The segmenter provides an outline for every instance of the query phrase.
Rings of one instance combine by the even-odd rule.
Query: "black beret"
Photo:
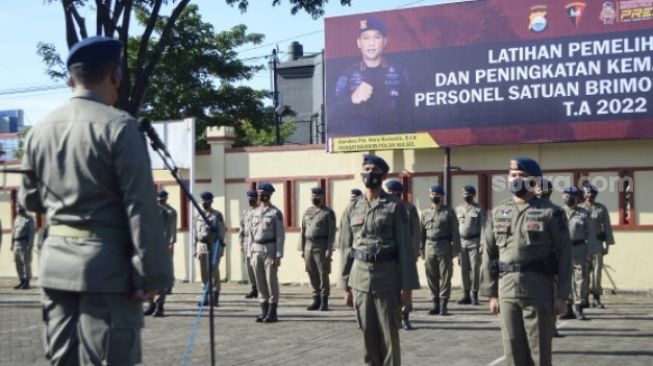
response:
[[[95,36],[86,38],[75,44],[70,49],[66,64],[67,68],[76,63],[81,63],[105,61],[112,61],[119,65],[120,61],[122,44],[119,40],[103,36]]]

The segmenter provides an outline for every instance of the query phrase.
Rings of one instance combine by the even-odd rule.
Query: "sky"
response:
[[[36,52],[38,42],[54,43],[64,59],[66,54],[65,34],[63,14],[59,1],[49,4],[42,0],[8,1],[4,0],[0,14],[0,82],[0,110],[21,109],[25,110],[25,122],[29,125],[35,124],[50,111],[63,103],[70,97],[71,91],[67,88],[15,94],[14,90],[35,87],[62,85],[53,81],[45,74],[45,66]],[[228,6],[224,0],[195,0],[190,2],[197,4],[204,21],[213,24],[217,31],[228,29],[239,24],[246,24],[249,31],[264,34],[266,39],[258,46],[246,46],[239,50],[239,57],[252,63],[264,64],[272,49],[277,46],[281,52],[286,52],[290,43],[296,40],[304,45],[304,52],[320,52],[324,46],[324,18],[314,19],[304,12],[291,16],[289,1],[282,0],[280,6],[271,7],[272,0],[251,0],[247,13],[241,13],[239,9]],[[325,9],[325,17],[337,16],[451,2],[446,0],[352,0],[352,7],[341,6],[339,0],[330,0]],[[246,84],[258,89],[270,89],[270,72],[264,69]],[[81,14],[87,18],[87,24],[93,24],[94,12],[89,10]],[[172,9],[168,8],[163,13],[167,16]]]

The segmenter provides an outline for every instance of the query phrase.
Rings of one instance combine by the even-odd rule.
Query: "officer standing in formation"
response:
[[[363,333],[365,354],[364,363],[374,365],[401,365],[401,358],[399,331],[401,306],[410,306],[412,302],[412,289],[420,289],[415,262],[415,255],[409,242],[408,227],[408,220],[404,203],[395,197],[387,194],[382,190],[382,182],[387,176],[390,167],[382,158],[372,155],[364,155],[361,174],[366,188],[365,193],[348,207],[342,221],[340,240],[342,248],[347,248],[350,254],[343,265],[342,280],[345,291],[345,303],[355,306],[358,324]]]
[[[476,189],[470,185],[466,185],[463,189],[463,198],[466,202],[456,207],[456,214],[459,224],[459,230],[461,241],[461,250],[460,261],[462,281],[464,293],[463,297],[457,304],[468,304],[479,305],[478,298],[480,272],[480,245],[482,232],[486,219],[485,210],[477,203],[473,201],[476,195]]]
[[[416,207],[411,202],[404,201],[404,207],[405,206],[408,218],[408,223],[409,245],[412,245],[413,251],[415,254],[415,262],[419,258],[420,244],[420,235],[421,231],[419,214]],[[402,184],[397,180],[391,180],[386,182],[386,192],[400,199],[404,189]],[[402,306],[402,329],[407,330],[412,330],[412,325],[410,322],[409,315],[412,310],[412,304],[409,306]]]
[[[590,220],[590,212],[578,205],[582,199],[582,192],[575,187],[571,186],[564,189],[563,194],[563,200],[568,224],[568,228],[572,246],[571,250],[572,264],[572,296],[567,305],[567,312],[560,318],[565,319],[573,319],[586,320],[583,309],[587,304],[585,303],[588,289],[588,275],[589,247],[593,246],[596,239],[596,234]],[[572,311],[572,302],[574,306]]]
[[[206,191],[200,194],[202,209],[210,221],[219,231],[214,232],[199,214],[195,217],[194,255],[198,258],[200,266],[201,281],[205,290],[209,279],[209,269],[213,256],[213,251],[217,240],[219,240],[220,249],[215,264],[212,269],[212,282],[213,288],[208,290],[214,305],[219,307],[219,295],[221,287],[219,265],[220,260],[225,251],[225,232],[226,230],[224,218],[221,212],[212,208],[214,195],[210,192]],[[203,296],[197,306],[204,306],[208,304],[208,296]]]
[[[45,353],[53,365],[93,364],[132,365],[141,362],[140,331],[143,325],[142,301],[155,292],[170,288],[173,279],[170,259],[163,234],[163,225],[154,200],[155,192],[151,166],[145,142],[135,119],[125,112],[111,107],[118,102],[118,92],[122,79],[120,64],[122,44],[113,38],[98,36],[87,38],[75,44],[70,50],[66,64],[74,92],[72,99],[31,128],[26,137],[22,168],[34,173],[23,175],[18,202],[28,210],[46,214],[48,233],[40,254],[39,283],[42,289]]]
[[[258,198],[260,203],[259,207],[252,212],[251,217],[250,237],[252,248],[251,260],[255,275],[262,313],[255,321],[268,323],[277,321],[277,309],[279,298],[279,286],[277,272],[280,266],[284,251],[285,232],[282,212],[270,202],[271,196],[275,190],[271,184],[263,182],[258,185]]]
[[[254,270],[250,260],[251,256],[251,250],[252,248],[250,239],[249,230],[251,223],[251,214],[259,205],[257,192],[253,190],[248,190],[246,193],[246,197],[248,201],[248,207],[244,209],[241,215],[240,222],[239,238],[240,244],[240,250],[245,256],[245,264],[247,269],[248,279],[251,286],[250,292],[245,295],[246,300],[258,297],[258,292],[256,283]]]
[[[504,353],[507,365],[525,365],[548,366],[552,365],[551,352],[553,315],[562,313],[571,289],[571,246],[565,213],[547,200],[537,198],[534,190],[542,175],[539,165],[535,160],[524,157],[511,159],[508,180],[513,197],[504,201],[494,208],[485,228],[482,258],[482,295],[490,297],[490,312],[499,313],[503,340]],[[557,271],[557,298],[554,299],[554,275]]]
[[[355,201],[358,197],[362,195],[362,191],[356,188],[352,189],[351,188],[350,195],[350,202],[351,202]]]
[[[324,204],[324,193],[321,187],[311,188],[311,196],[312,206],[307,209],[302,218],[299,248],[305,263],[305,269],[309,276],[310,283],[313,289],[313,301],[306,309],[310,311],[318,310],[328,311],[328,300],[330,293],[330,286],[329,275],[331,271],[331,263],[335,240],[336,224],[335,212]]]
[[[11,250],[14,254],[14,258],[18,277],[20,281],[18,285],[14,286],[14,289],[30,289],[30,281],[32,277],[32,254],[35,231],[36,229],[34,219],[28,214],[23,206],[18,205],[17,210],[17,215],[14,222],[12,233]]]
[[[460,252],[459,224],[454,210],[444,204],[445,191],[440,185],[434,185],[429,188],[432,205],[422,213],[421,228],[421,256],[425,261],[425,265],[428,284],[432,295],[433,307],[429,310],[428,315],[448,315],[447,307],[451,291],[451,281],[453,269],[453,260]]]
[[[606,206],[596,201],[598,190],[595,186],[591,184],[584,185],[584,197],[585,201],[582,206],[591,213],[591,221],[597,234],[597,240],[596,244],[590,247],[592,258],[592,267],[589,273],[589,291],[593,296],[593,306],[603,309],[604,307],[601,301],[601,296],[603,291],[602,286],[603,257],[609,253],[609,246],[614,245],[615,242],[610,221],[609,212]]]
[[[176,241],[176,211],[171,206],[167,205],[167,200],[168,194],[165,190],[161,190],[158,194],[158,205],[164,228],[164,238],[170,254],[171,261],[173,261],[173,254],[174,244]],[[169,288],[165,291],[160,291],[154,298],[150,299],[148,308],[144,313],[145,316],[164,317],[164,307],[167,294],[171,292],[171,288]],[[174,274],[174,265],[173,268],[173,276]]]

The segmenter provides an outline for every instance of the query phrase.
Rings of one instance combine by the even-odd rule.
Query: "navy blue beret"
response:
[[[363,165],[367,164],[371,164],[377,167],[383,171],[383,173],[387,173],[389,171],[389,167],[385,160],[380,157],[379,157],[375,155],[367,154],[363,156]]]
[[[391,180],[386,182],[386,186],[389,191],[398,192],[403,192],[403,185],[397,180]]]
[[[463,187],[463,191],[471,194],[475,195],[477,192],[474,186],[470,185],[467,185]]]
[[[201,199],[206,200],[212,200],[214,197],[212,193],[208,191],[205,191],[200,194]]]
[[[359,25],[359,33],[362,33],[368,30],[377,30],[385,36],[387,35],[387,29],[382,21],[377,18],[369,17],[360,20]]]
[[[597,187],[592,184],[588,184],[583,187],[584,191],[596,194],[598,191]]]
[[[322,195],[324,194],[324,190],[320,187],[313,187],[315,188],[311,188],[312,195],[313,194],[318,195]]]
[[[530,158],[521,156],[519,157],[515,157],[511,159],[510,164],[510,170],[518,170],[522,171],[526,173],[532,177],[541,177],[542,173],[539,164],[534,160]]]
[[[248,190],[246,193],[246,197],[249,198],[256,198],[257,196],[257,192],[253,190]]]
[[[567,194],[580,198],[582,194],[580,190],[579,190],[574,186],[568,186],[570,187],[566,187],[563,191],[564,194]]]
[[[362,194],[361,190],[354,188],[355,189],[351,189],[351,195],[358,196],[362,195]]]
[[[541,189],[544,191],[548,191],[552,190],[552,183],[550,180],[543,178],[541,184]]]
[[[258,185],[258,190],[270,193],[276,192],[273,186],[269,183],[265,182],[263,182]]]
[[[81,63],[107,61],[112,61],[119,65],[120,61],[122,44],[119,40],[103,36],[95,36],[86,38],[75,44],[70,49],[66,64],[68,69],[72,64]]]
[[[445,195],[445,192],[442,186],[435,184],[437,185],[432,185],[430,188],[430,192],[433,193],[438,193],[442,195]]]
[[[162,190],[158,192],[157,196],[160,198],[167,198],[168,196],[168,192],[164,190]]]

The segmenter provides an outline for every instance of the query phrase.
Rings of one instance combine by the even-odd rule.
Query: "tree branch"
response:
[[[114,8],[111,25],[111,30],[110,28],[111,33],[113,33],[118,22],[118,20],[126,5],[124,0],[117,0]],[[132,5],[132,1],[128,0],[130,9]],[[131,14],[131,8],[130,11],[129,11]]]
[[[162,0],[156,0],[154,4],[151,12],[145,29],[140,41],[139,49],[137,54],[135,70],[139,71],[143,70],[143,66],[145,62],[145,56],[150,40],[152,34],[155,28],[158,18],[160,10],[162,4]]]
[[[81,38],[84,39],[88,37],[84,17],[81,16],[72,1],[68,0],[67,2],[70,4],[69,9],[70,9],[70,13],[78,26]]]
[[[76,43],[79,41],[79,37],[78,37],[73,18],[71,13],[70,8],[75,7],[70,0],[63,0],[62,3],[65,19],[66,33],[66,37],[67,45],[69,49]]]
[[[111,0],[95,0],[97,10],[96,23],[96,34],[101,36],[103,29],[106,36],[111,36],[113,32],[113,27],[108,26],[113,24],[110,14]]]
[[[121,68],[123,77],[119,92],[119,105],[121,109],[125,109],[128,106],[130,98],[130,89],[131,81],[130,72],[128,64],[128,51],[129,29],[129,23],[131,18],[132,6],[132,1],[128,1],[124,5],[124,9],[122,17],[122,25],[117,29],[119,38],[123,45],[121,63]]]
[[[138,79],[132,90],[130,103],[127,111],[134,115],[136,115],[145,94],[147,84],[152,73],[155,67],[158,63],[168,42],[167,42],[177,20],[190,1],[191,0],[181,0],[177,5],[170,16],[161,34],[161,37],[155,46],[151,56],[145,69],[139,71]]]

